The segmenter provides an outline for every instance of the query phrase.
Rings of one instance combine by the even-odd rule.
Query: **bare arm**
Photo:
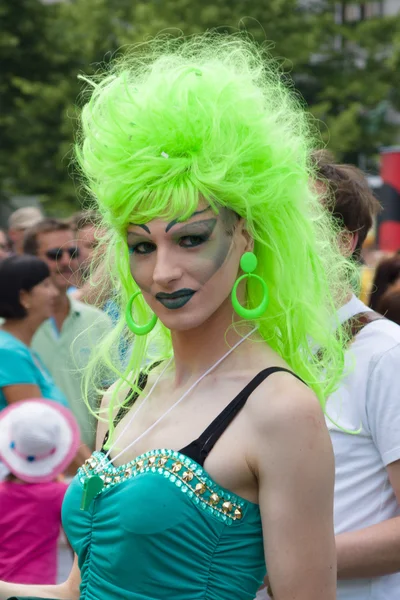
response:
[[[58,600],[79,600],[80,594],[79,590],[80,582],[80,573],[76,555],[74,562],[69,578],[65,583],[57,585],[27,585],[4,582],[0,581],[0,600],[6,600],[13,596],[46,598]]]
[[[7,404],[11,404],[17,402],[34,398],[41,398],[42,394],[40,389],[37,385],[33,384],[16,384],[12,385],[9,385],[2,388],[3,393],[6,400]]]
[[[400,517],[396,517],[357,531],[343,533],[336,536],[338,565],[338,579],[368,578],[382,576],[400,571]],[[400,459],[387,466],[390,481],[395,492],[397,500],[400,506]]]
[[[273,397],[263,398],[263,403],[259,402],[255,410],[254,469],[259,482],[259,498],[264,536],[265,555],[270,584],[276,600],[336,600],[336,556],[333,520],[334,460],[329,436],[319,404],[312,392],[297,382],[280,388]]]

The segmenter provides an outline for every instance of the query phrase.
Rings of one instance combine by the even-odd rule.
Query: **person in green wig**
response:
[[[103,245],[106,282],[122,312],[120,322],[104,343],[94,349],[87,377],[87,389],[100,368],[113,368],[120,379],[105,395],[98,417],[97,449],[71,483],[63,505],[63,525],[77,557],[70,577],[66,583],[51,588],[0,584],[0,600],[13,595],[90,600],[252,600],[267,571],[276,600],[334,600],[336,592],[336,559],[333,526],[333,454],[324,418],[325,399],[340,383],[347,337],[332,315],[343,300],[343,282],[353,271],[336,247],[334,226],[309,184],[312,170],[308,156],[316,143],[306,114],[296,95],[286,86],[276,64],[263,49],[243,35],[211,33],[186,38],[159,37],[130,51],[103,76],[86,81],[91,92],[82,113],[77,155],[79,164],[107,232]],[[116,344],[130,335],[132,349],[124,371],[113,364]]]

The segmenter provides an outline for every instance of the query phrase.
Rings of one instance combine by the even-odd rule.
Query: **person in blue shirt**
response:
[[[0,318],[3,322],[0,328],[0,411],[10,404],[22,400],[41,397],[52,400],[68,408],[68,403],[64,395],[57,387],[38,355],[30,347],[32,338],[39,326],[51,316],[54,302],[57,292],[49,278],[49,269],[45,262],[33,256],[22,255],[9,257],[0,261]]]

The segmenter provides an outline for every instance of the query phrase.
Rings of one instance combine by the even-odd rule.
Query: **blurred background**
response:
[[[117,53],[123,52],[125,45],[139,42],[167,28],[175,28],[189,34],[218,26],[229,28],[245,27],[258,41],[271,40],[271,52],[281,59],[283,69],[293,81],[317,121],[323,139],[338,161],[354,163],[369,174],[372,187],[380,188],[381,148],[400,144],[400,0],[357,2],[325,0],[154,0],[0,0],[1,38],[1,82],[0,227],[4,227],[11,212],[24,205],[40,205],[47,215],[68,216],[85,204],[85,195],[74,173],[72,147],[77,118],[83,99],[80,95],[81,85],[76,76],[81,73],[92,74]]]

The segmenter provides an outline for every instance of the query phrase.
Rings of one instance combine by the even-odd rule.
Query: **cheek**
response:
[[[189,270],[191,274],[201,285],[205,285],[209,281],[218,273],[218,277],[229,259],[232,247],[232,238],[225,235],[211,243],[203,250],[199,254],[192,262],[191,268]]]
[[[39,298],[37,298],[36,303],[38,306],[39,307],[46,310],[48,307],[50,300],[49,295],[45,293],[41,293]]]
[[[154,258],[150,255],[145,258],[137,258],[132,254],[129,258],[129,265],[131,274],[136,283],[140,289],[146,292],[150,292],[152,278],[152,274],[154,269]]]

